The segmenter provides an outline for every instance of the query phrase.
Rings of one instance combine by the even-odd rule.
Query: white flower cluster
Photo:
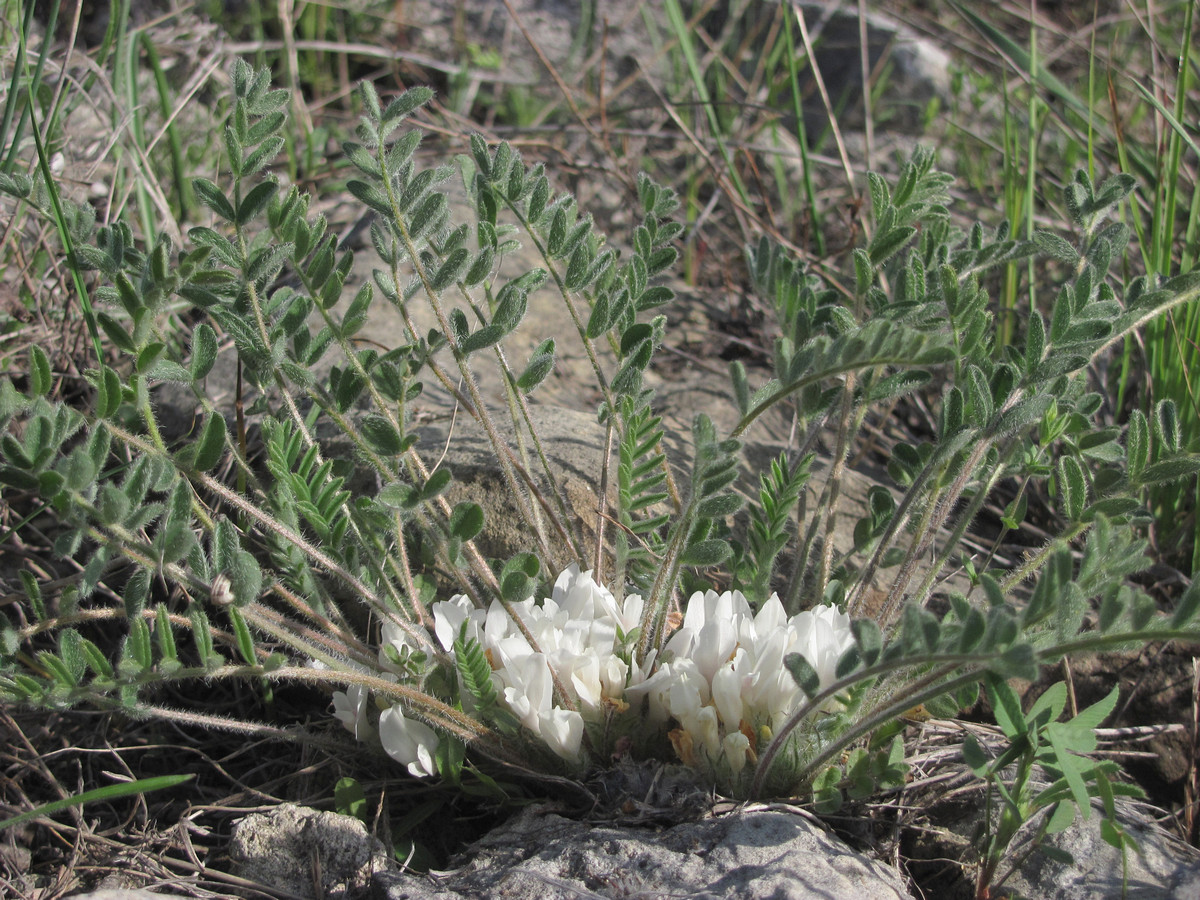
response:
[[[433,604],[436,640],[449,652],[460,633],[478,642],[493,667],[493,681],[504,705],[524,726],[567,762],[578,763],[585,727],[646,698],[650,721],[657,730],[676,722],[668,737],[683,763],[716,773],[723,763],[734,776],[756,758],[757,740],[779,727],[803,700],[803,694],[783,664],[786,654],[801,653],[818,674],[823,687],[832,681],[837,658],[853,643],[848,615],[824,606],[788,618],[777,596],[772,596],[755,616],[741,592],[694,594],[689,602],[680,628],[669,638],[657,666],[654,653],[638,665],[630,648],[643,611],[642,597],[633,594],[620,602],[588,573],[571,566],[558,577],[551,596],[538,604],[531,597],[513,608],[538,646],[536,652],[498,601],[486,610],[477,609],[465,595]],[[416,776],[435,775],[436,731],[406,716],[395,704],[380,715],[379,736],[386,751]],[[335,715],[361,739],[369,734],[366,691],[353,687],[334,695]],[[380,665],[390,668],[387,644],[402,657],[412,651],[412,638],[398,627],[385,625]],[[555,674],[577,708],[567,709],[554,703]]]
[[[769,738],[804,701],[804,694],[784,665],[786,655],[800,653],[817,673],[822,689],[833,682],[837,659],[854,643],[848,615],[826,605],[788,617],[777,595],[772,595],[755,615],[739,590],[720,594],[711,591],[691,596],[681,626],[667,642],[662,656],[665,661],[647,681],[626,691],[628,696],[648,695],[650,719],[663,722],[673,718],[679,725],[668,734],[676,753],[686,765],[717,772],[722,760],[735,777],[747,764],[756,761],[759,738]]]

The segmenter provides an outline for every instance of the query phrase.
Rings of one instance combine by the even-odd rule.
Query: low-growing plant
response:
[[[1116,796],[1145,796],[1138,786],[1119,781],[1120,766],[1113,760],[1090,760],[1097,747],[1095,730],[1110,715],[1118,699],[1118,689],[1065,722],[1060,721],[1067,702],[1067,687],[1062,681],[1053,685],[1025,711],[1019,697],[1008,683],[990,674],[984,683],[997,720],[1009,744],[991,760],[971,733],[964,735],[963,754],[965,761],[987,786],[986,804],[980,825],[980,862],[976,878],[976,897],[985,898],[1019,868],[1023,858],[1039,848],[1043,854],[1067,863],[1074,861],[1067,851],[1042,845],[1043,837],[1065,831],[1079,815],[1086,820],[1091,814],[1091,797],[1100,797],[1105,815],[1100,831],[1105,841],[1122,850],[1137,846],[1118,821],[1115,800]],[[1032,822],[1037,827],[1020,859],[1010,859],[1013,840]],[[1002,875],[999,868],[1008,859],[1009,866]],[[1043,774],[1054,780],[1041,781]]]
[[[51,709],[89,702],[137,716],[165,715],[156,690],[181,681],[289,682],[332,689],[335,714],[360,740],[376,742],[414,775],[458,782],[466,765],[577,777],[616,758],[679,760],[735,796],[812,792],[825,809],[903,780],[900,716],[916,705],[949,715],[974,702],[980,682],[1027,677],[1068,654],[1197,635],[1197,586],[1167,615],[1127,578],[1146,566],[1137,491],[1196,472],[1200,460],[1184,451],[1171,403],[1132,418],[1127,434],[1094,423],[1102,399],[1085,388],[1089,361],[1150,319],[1197,296],[1200,278],[1138,279],[1119,290],[1107,273],[1129,234],[1106,218],[1134,187],[1126,175],[1096,185],[1082,173],[1066,189],[1078,236],[1015,241],[1004,230],[957,232],[947,217],[949,179],[917,150],[893,185],[871,176],[872,233],[854,252],[852,285],[841,291],[765,239],[747,250],[749,273],[778,318],[771,373],[731,365],[731,391],[740,421],[725,435],[700,411],[692,424],[690,461],[672,466],[645,373],[666,333],[671,291],[654,280],[677,261],[674,193],[641,177],[629,252],[617,253],[568,195],[556,194],[543,168],[476,136],[456,165],[419,165],[420,131],[401,127],[432,93],[417,87],[383,103],[370,83],[360,89],[364,118],[344,153],[358,172],[347,188],[372,216],[373,276],[341,307],[354,260],[297,188],[285,189],[268,168],[283,147],[288,95],[241,61],[233,67],[226,184],[196,178],[193,190],[215,219],[176,248],[166,236],[141,249],[121,222],[96,229],[85,209],[49,206],[45,181],[11,173],[0,187],[60,220],[73,269],[92,286],[102,355],[88,375],[90,404],[81,409],[56,398],[57,375],[36,346],[23,373],[0,381],[0,483],[21,535],[36,521],[73,573],[20,570],[21,591],[0,634],[0,697]],[[505,352],[536,289],[554,291],[594,373],[606,438],[602,482],[616,485],[587,543],[555,484],[528,404],[555,366],[561,334],[547,335],[527,360]],[[415,433],[411,407],[426,386],[440,385],[481,427],[531,550],[487,560],[475,542],[487,524],[479,503],[446,499],[453,473]],[[847,549],[833,540],[849,455],[873,410],[917,390],[937,399],[938,431],[921,444],[898,444]],[[1023,341],[996,347],[982,272],[1041,251],[1071,263],[1048,320],[1031,310]],[[781,409],[795,419],[797,439],[759,479],[758,493],[743,513],[741,445],[762,416]],[[191,437],[168,441],[152,397],[161,381],[190,387],[201,415]],[[257,397],[234,418],[205,388],[225,340]],[[1036,488],[1050,498],[1043,517],[1054,536],[1015,562],[994,551],[1025,516]],[[992,553],[964,558],[964,538],[987,501],[1004,495],[1007,508]],[[392,304],[407,326],[396,348],[357,342],[375,303]],[[182,298],[204,314],[183,355],[161,330],[165,310]],[[519,240],[538,248],[544,265],[506,280],[497,265]],[[833,447],[829,476],[815,499],[805,490],[820,437]],[[486,366],[502,374],[508,405],[490,408],[475,377]],[[440,187],[458,172],[474,209],[462,222]],[[731,588],[682,593],[686,576]],[[237,731],[248,723],[208,716],[205,722]],[[436,327],[417,326],[417,307],[431,310]],[[964,564],[970,581],[942,586]]]

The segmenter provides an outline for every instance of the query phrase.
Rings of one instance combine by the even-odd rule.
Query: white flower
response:
[[[467,636],[479,640],[481,627],[484,617],[483,611],[476,609],[469,597],[462,595],[455,595],[448,601],[435,602],[432,607],[435,619],[435,635],[445,651],[451,651],[454,641],[458,636],[464,622],[469,622]]]
[[[583,717],[577,712],[555,707],[539,719],[539,734],[552,751],[569,762],[578,762],[584,727]]]
[[[685,764],[715,769],[722,756],[735,776],[756,756],[750,735],[777,730],[805,699],[803,693],[783,664],[789,653],[801,653],[815,669],[823,688],[833,682],[837,660],[853,642],[849,617],[831,607],[821,607],[788,618],[777,596],[770,597],[755,616],[740,591],[695,593],[688,602],[683,622],[664,647],[668,661],[645,680],[631,681],[625,692],[628,697],[648,696],[648,719],[659,724],[673,718],[680,725],[669,737]]]
[[[840,657],[854,642],[850,626],[850,617],[831,606],[818,606],[792,618],[798,639],[789,652],[800,652],[817,673],[822,689],[835,681],[836,665]]]
[[[627,635],[640,625],[643,603],[640,595],[630,595],[620,604],[609,590],[595,581],[590,570],[581,573],[577,564],[572,564],[556,579],[551,599],[574,619],[597,622],[606,619],[623,635]]]
[[[422,722],[406,718],[398,705],[394,705],[380,715],[379,732],[384,749],[391,758],[407,766],[408,771],[415,777],[436,776],[437,769],[434,757],[438,744],[438,734]]]
[[[742,731],[734,731],[727,734],[722,742],[722,751],[729,765],[732,774],[736,775],[742,770],[749,759],[751,750],[749,738]]]
[[[822,688],[833,682],[837,660],[853,642],[849,616],[825,606],[789,617],[776,595],[766,600],[756,614],[740,591],[698,592],[689,598],[682,624],[660,651],[652,649],[640,663],[631,651],[644,606],[641,596],[631,595],[621,602],[589,572],[572,565],[557,577],[550,596],[539,601],[532,597],[506,607],[495,601],[484,611],[463,594],[433,605],[435,637],[447,652],[461,633],[478,642],[487,657],[500,701],[526,729],[565,761],[578,762],[585,725],[599,723],[645,698],[645,725],[668,737],[678,756],[689,765],[736,776],[756,760],[756,737],[778,730],[803,702],[805,696],[783,663],[789,653],[801,653],[817,673]],[[437,735],[425,725],[405,719],[395,706],[380,718],[380,735],[388,752],[416,774],[432,774]],[[366,726],[361,693],[335,700],[338,718],[354,729]],[[413,636],[396,626],[384,626],[383,639],[403,657],[414,647]],[[555,698],[556,680],[569,697]]]
[[[544,654],[531,652],[505,665],[498,674],[509,683],[503,690],[504,702],[526,728],[540,736],[553,752],[569,761],[577,761],[583,733],[583,721],[580,713],[553,706],[553,678]]]
[[[334,716],[359,740],[364,740],[375,732],[368,722],[366,715],[369,693],[366,688],[360,685],[349,685],[345,692],[337,691],[333,692]]]

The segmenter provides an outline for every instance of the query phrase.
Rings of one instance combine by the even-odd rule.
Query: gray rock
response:
[[[882,90],[875,102],[873,113],[878,123],[885,123],[889,131],[922,132],[926,107],[932,102],[949,100],[950,95],[949,56],[939,47],[888,16],[872,11],[867,13],[865,24],[868,66],[871,73],[883,72]],[[798,11],[803,13],[813,42],[815,59],[838,115],[838,125],[843,129],[863,128],[864,121],[860,26],[857,3],[833,3],[826,0],[792,0]],[[805,108],[806,125],[810,130],[825,128],[829,115],[811,87],[805,93],[812,98]]]
[[[654,29],[661,37],[671,33],[660,5],[639,0],[606,0],[597,4],[590,20],[585,14],[588,5],[560,0],[511,0],[516,19],[495,0],[457,0],[453,3],[423,3],[399,23],[418,58],[445,58],[447,47],[457,47],[462,59],[474,48],[496,54],[504,63],[493,70],[479,64],[465,73],[469,87],[456,93],[461,113],[489,82],[517,83],[555,103],[561,99],[541,60],[528,49],[530,40],[579,95],[585,70],[592,80],[604,74],[604,99],[622,108],[631,121],[638,121],[639,110],[656,108],[659,100],[637,75],[644,74],[665,85],[671,83],[670,56],[653,53],[645,16],[655,19]],[[949,56],[937,46],[890,17],[871,11],[866,16],[867,61],[872,77],[881,72],[883,89],[876,100],[875,115],[893,131],[921,132],[928,102],[949,97]],[[813,45],[815,61],[844,130],[863,127],[860,26],[857,5],[826,0],[792,0],[797,13],[803,14]],[[711,3],[700,27],[718,37],[733,15],[740,33],[767,33],[780,10],[779,3]],[[801,64],[806,126],[819,130],[828,124],[828,114],[807,65]]]
[[[1200,851],[1163,829],[1149,814],[1146,806],[1120,797],[1116,799],[1116,822],[1138,846],[1124,854],[1103,840],[1101,829],[1106,816],[1099,800],[1094,801],[1086,822],[1078,814],[1074,822],[1061,833],[1045,836],[1039,846],[1032,846],[1038,823],[1028,822],[1007,849],[995,878],[1002,883],[992,896],[1018,896],[1047,900],[1104,900],[1121,897],[1136,900],[1196,900],[1200,895]],[[906,847],[906,854],[916,861],[958,859],[963,865],[961,884],[965,885],[968,874],[973,882],[985,805],[983,793],[953,790],[939,794],[940,787],[921,788],[904,799],[908,808],[922,810],[921,818],[928,827],[914,829],[915,843]],[[939,771],[939,784],[978,784],[965,766],[952,762]],[[1036,778],[1032,790],[1040,791],[1049,785],[1046,781]],[[1054,858],[1069,853],[1071,863]]]
[[[285,804],[264,814],[250,814],[234,826],[229,852],[239,876],[300,897],[336,899],[357,896],[370,882],[372,875],[388,864],[389,858],[381,842],[368,834],[362,822],[352,817]]]
[[[452,425],[445,417],[417,430],[427,459],[436,459],[444,447],[444,463],[455,475],[447,496],[452,505],[467,500],[479,503],[485,514],[485,530],[475,542],[485,556],[505,560],[515,553],[532,549],[533,539],[504,480],[500,467],[482,427],[463,414]],[[594,413],[551,406],[535,406],[530,409],[531,419],[547,456],[551,478],[548,484],[530,444],[531,473],[547,503],[551,503],[554,491],[560,495],[584,548],[593,547],[599,508],[599,490],[604,453],[605,427],[599,424]],[[564,569],[570,561],[569,549],[559,534],[547,525],[547,539]],[[616,476],[615,465],[610,478],[609,505],[616,503]],[[516,447],[508,427],[503,435],[511,447]],[[501,424],[508,417],[506,413],[496,416]]]
[[[381,873],[375,877],[376,896],[382,900],[455,900],[467,897],[502,897],[514,900],[576,900],[580,898],[658,898],[812,900],[819,898],[911,898],[898,874],[882,863],[859,854],[800,815],[791,812],[758,808],[652,830],[612,824],[592,825],[564,818],[543,807],[531,807],[471,847],[468,861],[454,871],[425,877]]]
[[[1060,834],[1049,836],[1044,843],[1073,857],[1073,864],[1062,864],[1035,850],[1012,877],[1005,882],[1004,888],[1041,900],[1105,900],[1116,897],[1138,900],[1194,900],[1200,896],[1200,851],[1167,832],[1132,803],[1118,802],[1117,813],[1121,825],[1139,847],[1124,854],[1104,841],[1101,836],[1103,809],[1096,802],[1086,823],[1078,818],[1072,826]],[[1009,857],[1019,860],[1029,847],[1027,840],[1013,846]]]

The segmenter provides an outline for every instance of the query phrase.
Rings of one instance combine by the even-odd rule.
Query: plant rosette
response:
[[[732,788],[757,760],[758,752],[806,698],[784,662],[789,655],[801,654],[819,677],[822,690],[834,681],[837,661],[854,643],[848,615],[825,605],[789,617],[774,593],[756,613],[741,591],[693,593],[679,625],[658,655],[653,651],[639,663],[634,650],[644,600],[637,594],[620,599],[574,564],[559,575],[550,596],[537,603],[532,597],[511,607],[525,627],[521,629],[498,601],[481,610],[462,594],[432,605],[435,639],[444,651],[454,654],[456,646],[477,645],[490,665],[490,678],[504,721],[513,722],[576,772],[586,767],[590,757],[611,758],[628,754],[676,758],[718,786]],[[418,777],[437,775],[438,733],[393,704],[381,710],[377,730],[369,720],[367,690],[354,686],[333,696],[335,715],[360,741],[378,738],[387,754]],[[395,677],[404,677],[395,662],[419,652],[406,630],[385,623],[379,663]],[[554,696],[556,679],[573,709]],[[460,677],[460,696],[471,703]],[[794,741],[804,741],[803,729],[797,729]]]

